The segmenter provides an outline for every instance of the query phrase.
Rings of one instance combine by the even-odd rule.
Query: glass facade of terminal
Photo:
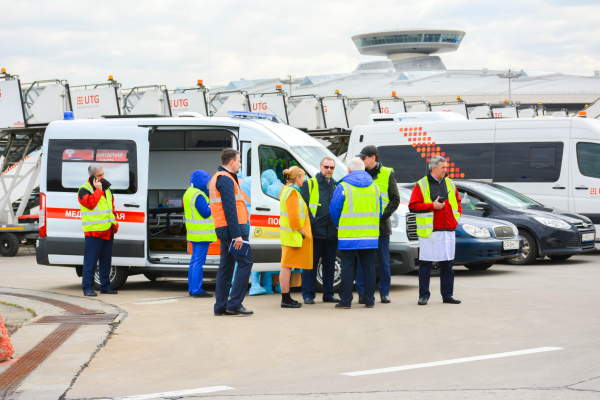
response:
[[[376,36],[360,38],[354,40],[358,48],[368,47],[370,46],[392,44],[415,43],[443,43],[460,44],[463,37],[463,35],[453,34],[427,33],[425,34],[400,34]]]

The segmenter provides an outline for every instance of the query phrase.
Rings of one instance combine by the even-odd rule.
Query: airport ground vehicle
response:
[[[596,226],[596,231],[600,223],[600,136],[600,120],[581,118],[536,118],[467,120],[457,113],[437,113],[376,114],[371,116],[369,124],[356,126],[351,133],[348,154],[356,155],[365,144],[377,145],[382,163],[395,169],[398,183],[413,183],[427,173],[427,162],[431,155],[439,154],[448,157],[450,178],[457,179],[487,180],[508,187],[547,206],[587,216]]]
[[[56,121],[49,124],[44,137],[43,150],[44,154],[40,179],[40,235],[36,247],[37,262],[41,264],[74,267],[80,272],[83,259],[84,244],[77,193],[78,189],[88,177],[87,166],[94,161],[103,165],[106,177],[111,182],[120,227],[114,243],[111,283],[115,289],[122,286],[130,274],[145,274],[150,280],[162,276],[187,275],[190,257],[185,236],[182,207],[162,208],[168,201],[171,206],[179,206],[192,171],[199,168],[213,173],[220,164],[219,154],[223,148],[240,149],[242,160],[242,177],[251,181],[251,239],[255,270],[278,270],[281,254],[279,238],[279,200],[265,191],[261,179],[266,171],[273,171],[279,180],[283,180],[282,171],[292,165],[300,165],[311,177],[317,173],[320,160],[325,156],[335,157],[324,147],[304,132],[264,118],[239,113],[232,117],[212,117],[147,118],[139,117]],[[391,244],[394,275],[415,270],[415,261],[418,257],[418,243],[408,241],[406,214],[399,214]],[[205,269],[205,276],[215,275],[219,262],[219,245],[215,244],[210,247]],[[334,178],[341,179],[348,171],[338,159]]]

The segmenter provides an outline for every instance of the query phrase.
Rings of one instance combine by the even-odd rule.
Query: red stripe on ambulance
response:
[[[80,209],[54,208],[47,208],[47,218],[60,219],[81,219]],[[145,223],[145,213],[141,212],[117,211],[115,215],[117,222],[140,223]]]
[[[274,215],[268,216],[270,215],[260,215],[252,214],[250,220],[251,226],[268,227],[279,227],[280,225],[279,220],[279,216]]]

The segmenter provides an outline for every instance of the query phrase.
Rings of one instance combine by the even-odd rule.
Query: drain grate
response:
[[[93,315],[76,315],[54,316],[47,316],[43,317],[35,322],[38,324],[42,323],[43,324],[58,323],[62,324],[75,323],[83,324],[88,323],[109,323],[116,318],[118,314],[95,314]]]
[[[25,298],[29,299],[43,302],[62,308],[72,314],[84,315],[87,314],[103,314],[102,311],[86,309],[69,303],[58,300],[32,295],[28,295],[16,293],[8,292],[0,292],[0,295],[7,295]]]
[[[26,377],[43,362],[81,326],[81,323],[63,323],[39,343],[31,350],[20,358],[17,362],[11,365],[4,373],[0,375],[0,385],[5,395],[10,396]]]

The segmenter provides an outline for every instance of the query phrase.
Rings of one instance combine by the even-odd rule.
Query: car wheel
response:
[[[117,290],[122,287],[125,283],[128,277],[128,267],[120,267],[112,266],[110,271],[109,278],[112,291],[113,290]],[[98,269],[96,269],[94,276],[94,288],[99,291],[100,288],[100,281]]]
[[[12,233],[5,233],[0,236],[0,254],[5,257],[11,257],[15,256],[18,252],[20,243],[18,236]]]
[[[509,264],[516,265],[526,265],[533,264],[537,258],[538,252],[538,248],[537,243],[534,237],[529,233],[524,231],[520,231],[519,235],[524,241],[522,252],[520,256],[506,260]]]
[[[563,261],[568,259],[572,257],[572,255],[554,255],[552,256],[548,256],[551,260],[556,261]]]
[[[490,261],[492,262],[487,262],[473,263],[464,265],[467,269],[475,271],[481,271],[489,269],[490,267],[494,265],[495,261]]]
[[[158,277],[159,277],[163,276],[161,274],[151,273],[144,273],[143,275],[149,280],[152,282],[156,282]]]
[[[335,263],[333,284],[333,288],[334,292],[339,292],[339,288],[341,284],[341,259],[338,257],[336,257]],[[318,265],[317,269],[316,286],[316,291],[323,293],[323,272],[322,259],[320,259]]]

